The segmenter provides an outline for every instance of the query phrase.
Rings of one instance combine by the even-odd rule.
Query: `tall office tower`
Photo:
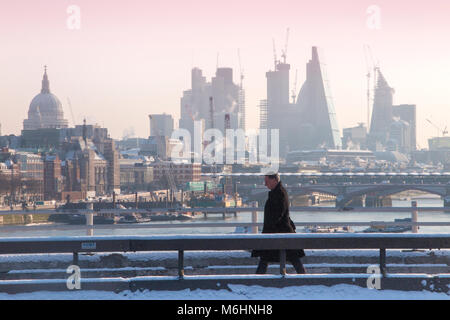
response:
[[[202,71],[198,68],[193,68],[191,71],[191,89],[184,91],[180,101],[180,113],[179,128],[189,130],[191,137],[191,150],[194,151],[194,139],[201,139],[206,128],[207,123],[209,123],[209,98],[211,95],[211,86],[206,81],[206,77],[202,76]],[[201,129],[200,132],[195,132],[195,121],[200,121],[201,125]]]
[[[325,65],[320,61],[317,47],[312,47],[312,59],[307,63],[306,70],[306,79],[298,95],[297,102],[300,114],[297,120],[298,125],[296,139],[292,142],[297,144],[297,149],[313,149],[323,147],[335,149],[341,147],[340,133],[326,71]]]
[[[290,65],[285,62],[275,61],[275,65],[274,70],[266,72],[267,86],[267,98],[263,101],[261,101],[260,108],[260,125],[263,125],[268,130],[268,134],[272,135],[272,130],[278,130],[279,138],[278,150],[279,150],[281,156],[284,156],[291,146],[289,142],[291,137],[291,133],[290,129],[293,127],[289,124],[289,119],[292,119],[291,112],[292,107],[289,103],[289,75]],[[272,139],[268,136],[268,150],[272,150]]]
[[[211,84],[206,82],[206,78],[202,74],[202,70],[198,68],[193,68],[191,74],[191,90],[185,91],[185,95],[183,97],[183,103],[181,106],[182,110],[185,106],[189,114],[189,117],[193,117],[195,120],[202,119],[208,119],[209,105],[209,98],[211,95]]]
[[[167,114],[163,113],[165,114],[153,114],[149,115],[150,125],[150,136],[160,136],[171,137],[174,127],[174,123],[173,118],[171,115]]]
[[[393,115],[393,99],[394,89],[389,86],[380,69],[377,69],[377,82],[374,95],[374,100],[371,123],[370,130],[370,140],[373,142],[370,144],[379,143],[385,145],[389,137],[389,132],[392,121]]]
[[[224,118],[226,114],[230,114],[230,129],[236,129],[245,127],[245,97],[243,88],[233,82],[233,70],[230,68],[218,68],[214,77],[212,77],[211,82],[207,82],[199,68],[193,68],[191,72],[191,89],[184,91],[180,101],[180,115],[179,128],[190,130],[192,138],[194,133],[194,121],[202,121],[208,130],[214,122],[214,128],[224,131],[225,126]],[[213,107],[209,108],[212,101]]]
[[[289,106],[289,75],[290,65],[285,63],[277,63],[274,71],[270,71],[266,72],[267,84],[267,128],[272,129],[279,129],[283,127],[283,120],[279,118],[283,116],[284,107]]]
[[[34,97],[30,104],[28,114],[28,118],[23,121],[24,130],[34,130],[44,128],[46,129],[51,128],[55,129],[66,128],[68,127],[68,121],[64,117],[62,106],[60,100],[55,95],[50,92],[50,87],[46,68],[43,76],[41,93]]]
[[[413,105],[404,104],[400,105],[395,105],[392,110],[394,115],[392,116],[397,117],[406,122],[410,125],[410,142],[408,143],[408,147],[411,151],[416,150],[416,137],[417,133],[416,130],[416,105]]]
[[[215,128],[225,131],[225,115],[229,115],[230,119],[230,129],[238,129],[242,123],[242,116],[239,110],[239,95],[240,87],[233,83],[233,72],[232,68],[217,68],[215,77],[212,78],[211,83],[214,113],[214,120]]]
[[[412,151],[411,148],[411,127],[408,122],[402,120],[398,118],[394,118],[391,122],[389,132],[389,139],[386,144],[387,150],[392,151],[398,151],[406,154]]]

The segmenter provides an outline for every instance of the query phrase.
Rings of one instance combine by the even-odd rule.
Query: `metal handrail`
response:
[[[306,249],[380,249],[380,269],[384,277],[386,273],[386,249],[450,249],[450,234],[440,235],[433,234],[421,235],[417,234],[401,235],[379,234],[364,235],[344,234],[315,234],[311,235],[303,234],[264,234],[256,235],[251,235],[188,235],[166,236],[146,236],[84,237],[64,237],[56,238],[52,237],[34,238],[0,238],[0,254],[49,253],[73,253],[74,264],[78,264],[78,253],[83,252],[128,252],[151,251],[178,251],[178,269],[179,277],[183,279],[184,273],[183,264],[185,251],[207,250],[280,250],[280,271],[281,275],[286,275],[286,256],[287,250]]]

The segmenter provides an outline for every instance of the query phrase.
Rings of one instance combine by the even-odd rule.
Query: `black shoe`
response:
[[[293,261],[292,263],[298,275],[299,274],[305,274],[307,273],[306,269],[300,261]]]
[[[256,273],[257,274],[265,274],[267,272],[268,264],[269,263],[263,262],[260,261],[257,268]]]

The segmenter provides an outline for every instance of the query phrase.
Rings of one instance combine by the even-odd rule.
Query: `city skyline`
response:
[[[349,1],[323,6],[287,1],[277,2],[280,10],[285,10],[279,18],[270,12],[270,4],[257,4],[250,0],[239,6],[233,0],[227,6],[199,1],[189,6],[181,2],[147,4],[142,1],[132,1],[127,5],[99,1],[94,4],[83,1],[75,1],[81,10],[81,30],[69,30],[66,25],[68,3],[56,1],[44,1],[36,5],[18,1],[5,6],[10,15],[1,19],[0,35],[4,40],[1,64],[4,76],[0,80],[0,97],[2,134],[19,134],[31,100],[40,90],[43,66],[47,64],[53,93],[60,98],[65,116],[70,126],[74,125],[67,99],[70,98],[76,124],[81,124],[84,117],[110,129],[112,138],[121,138],[124,130],[133,126],[137,136],[148,137],[148,114],[167,113],[173,115],[177,124],[179,117],[179,103],[183,90],[189,87],[191,68],[200,67],[208,79],[214,75],[216,66],[233,68],[235,83],[239,83],[239,66],[237,52],[240,48],[246,94],[247,128],[258,128],[258,102],[266,97],[265,73],[273,68],[272,37],[276,42],[278,59],[284,46],[286,27],[290,28],[287,62],[291,64],[291,90],[295,73],[298,69],[297,93],[305,78],[305,63],[309,59],[310,47],[316,45],[326,50],[326,63],[340,129],[356,126],[358,122],[366,122],[366,71],[363,46],[369,43],[389,83],[395,90],[394,103],[417,104],[417,138],[420,148],[427,147],[427,138],[436,135],[436,128],[427,123],[426,119],[430,119],[439,126],[445,127],[450,119],[447,109],[450,102],[450,96],[446,89],[450,72],[448,58],[450,46],[442,41],[449,30],[445,23],[445,9],[450,9],[450,4],[436,3],[432,6],[413,4],[401,1],[391,4],[385,1],[356,3]],[[377,30],[370,29],[366,24],[371,15],[366,12],[370,5],[379,5],[381,28]],[[178,5],[177,10],[167,11],[174,3]],[[123,110],[127,110],[127,118],[121,116]]]

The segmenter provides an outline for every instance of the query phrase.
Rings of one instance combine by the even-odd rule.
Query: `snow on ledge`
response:
[[[127,290],[119,293],[100,291],[87,291],[79,290],[63,292],[50,292],[46,291],[18,294],[8,294],[0,293],[0,300],[10,299],[25,300],[130,300],[379,300],[425,300],[430,299],[449,300],[449,295],[442,293],[423,291],[413,291],[379,290],[363,288],[355,285],[343,284],[331,286],[318,285],[298,286],[294,286],[282,288],[272,288],[255,285],[250,286],[233,284],[235,285],[229,285],[229,289],[209,290],[197,289],[193,290],[187,289],[178,291],[148,290],[132,292]]]

